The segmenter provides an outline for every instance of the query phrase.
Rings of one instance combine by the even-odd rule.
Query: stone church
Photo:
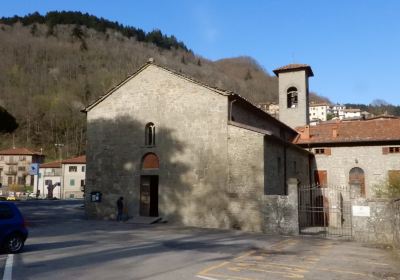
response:
[[[83,110],[87,115],[87,172],[85,208],[90,218],[115,219],[116,201],[120,195],[124,197],[127,213],[130,217],[143,216],[159,216],[166,220],[192,226],[224,228],[238,228],[250,231],[266,231],[267,221],[268,197],[289,194],[286,182],[290,178],[296,178],[300,184],[312,185],[311,167],[313,163],[313,153],[294,143],[299,135],[294,127],[308,125],[308,78],[314,75],[309,66],[299,64],[282,67],[274,71],[279,78],[280,103],[288,105],[280,111],[280,121],[272,117],[238,94],[206,85],[191,78],[156,64],[151,60],[136,72]]]

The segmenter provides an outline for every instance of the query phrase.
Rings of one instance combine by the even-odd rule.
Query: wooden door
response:
[[[325,170],[315,170],[314,172],[314,176],[315,184],[319,187],[327,187],[327,171]]]
[[[149,216],[154,217],[158,216],[158,176],[151,175],[153,176],[141,176],[140,195],[140,207],[139,212],[141,216]]]

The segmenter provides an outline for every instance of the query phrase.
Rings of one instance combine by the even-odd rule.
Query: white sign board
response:
[[[364,217],[370,217],[370,207],[368,206],[352,206],[352,208],[353,216]]]

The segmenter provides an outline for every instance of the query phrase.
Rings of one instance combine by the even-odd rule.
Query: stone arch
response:
[[[296,108],[298,105],[298,89],[296,87],[292,86],[287,89],[287,108]]]
[[[358,167],[355,167],[351,169],[349,173],[349,185],[353,188],[358,188],[359,190],[359,194],[364,197],[365,197],[365,177],[363,169],[362,169]]]
[[[159,160],[158,156],[154,153],[148,153],[144,155],[142,159],[142,169],[159,169]]]

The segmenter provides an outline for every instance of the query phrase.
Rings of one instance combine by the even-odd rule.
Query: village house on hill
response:
[[[30,164],[35,163],[39,164],[43,162],[45,157],[41,152],[35,152],[27,148],[9,148],[11,149],[0,150],[0,183],[4,186],[10,187],[13,186],[20,186],[20,191],[24,192],[23,187],[28,186],[32,188],[35,184],[34,176],[29,173]]]

